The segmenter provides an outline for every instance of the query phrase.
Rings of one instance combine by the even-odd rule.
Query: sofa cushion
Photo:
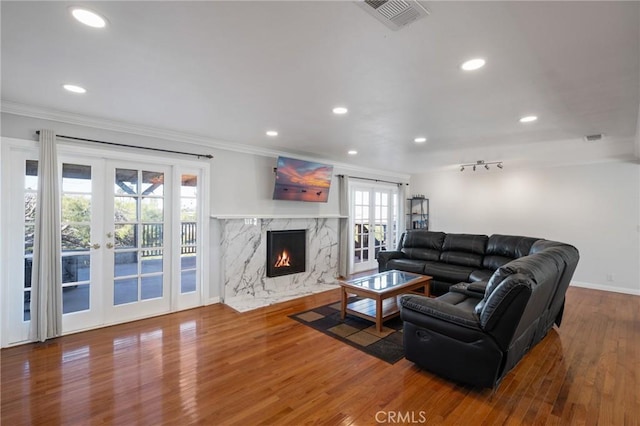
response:
[[[427,260],[436,261],[440,258],[440,251],[432,249],[420,248],[405,248],[403,247],[401,251],[405,256],[406,258],[411,259]]]
[[[439,260],[440,253],[445,236],[445,234],[441,232],[435,232],[423,230],[409,230],[404,234],[401,251],[409,259],[431,260],[435,261]]]
[[[496,270],[510,261],[530,254],[531,246],[539,239],[529,237],[506,235],[494,234],[488,238],[485,256],[483,263],[483,268]]]
[[[437,232],[422,230],[408,230],[405,235],[403,242],[403,247],[408,248],[418,248],[431,249],[439,251],[442,250],[442,246],[445,239],[445,234],[442,232]]]
[[[483,257],[481,255],[473,253],[454,251],[445,251],[440,254],[439,260],[446,263],[451,264],[464,266],[468,266],[476,268],[480,268],[482,264]]]
[[[388,270],[396,269],[398,270],[415,273],[422,274],[424,273],[424,267],[426,262],[421,260],[411,259],[406,259],[393,259],[388,262],[387,266]]]
[[[440,262],[425,262],[424,267],[424,273],[437,279],[452,283],[464,282],[468,281],[469,276],[474,269],[474,268],[464,266],[448,264]]]
[[[484,235],[468,234],[447,234],[442,247],[442,251],[448,251],[474,253],[482,256],[485,254],[488,236]]]

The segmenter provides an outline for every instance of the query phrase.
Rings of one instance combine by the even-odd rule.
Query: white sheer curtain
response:
[[[32,273],[32,287],[31,310],[30,335],[31,339],[41,341],[61,335],[62,327],[61,257],[60,252],[60,211],[56,137],[55,132],[48,130],[40,130],[40,153],[38,171],[38,185]]]
[[[352,236],[349,229],[350,215],[350,208],[349,177],[343,174],[340,178],[340,191],[339,208],[341,217],[339,220],[339,254],[338,271],[340,276],[347,277],[351,272],[351,267],[349,245],[350,239]]]
[[[401,236],[406,231],[407,215],[406,217],[407,195],[407,189],[405,184],[399,182],[398,187],[398,219],[396,241],[397,241],[396,246],[399,241]],[[395,250],[397,247],[389,247],[388,250]]]

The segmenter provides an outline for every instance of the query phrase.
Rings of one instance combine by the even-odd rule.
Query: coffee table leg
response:
[[[379,296],[377,299],[376,297],[376,327],[378,332],[382,332],[382,314],[383,316],[382,307],[382,300]]]
[[[345,287],[341,287],[341,320],[344,320],[346,315],[347,297],[347,292]]]

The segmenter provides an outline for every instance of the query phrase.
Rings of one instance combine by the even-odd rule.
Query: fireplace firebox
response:
[[[306,230],[300,230],[267,231],[267,277],[275,277],[303,272],[306,270]]]

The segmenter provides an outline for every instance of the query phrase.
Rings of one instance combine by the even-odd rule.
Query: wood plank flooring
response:
[[[87,424],[152,425],[210,424],[215,425],[291,425],[315,424],[340,425],[417,424],[638,425],[640,421],[640,297],[571,287],[568,291],[564,322],[560,329],[555,329],[521,361],[496,390],[480,390],[452,383],[423,371],[404,359],[392,366],[288,318],[290,314],[339,300],[338,289],[246,313],[238,313],[224,305],[215,305],[63,337],[44,344],[33,344],[1,350],[1,425],[83,425]]]

